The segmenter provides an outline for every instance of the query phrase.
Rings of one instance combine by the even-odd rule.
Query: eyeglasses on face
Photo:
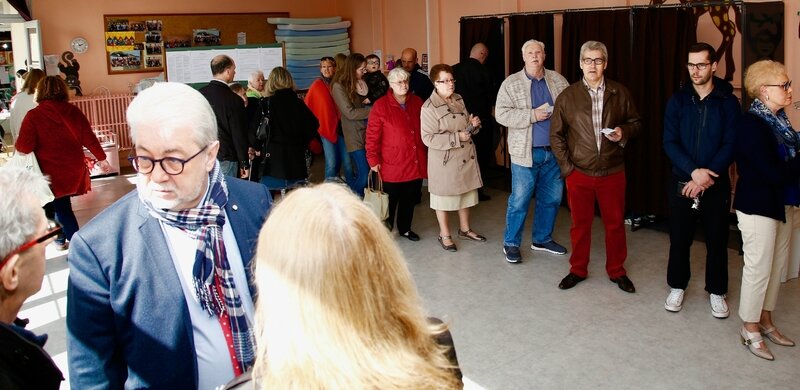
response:
[[[366,60],[367,64],[374,65],[380,65],[380,60],[374,59],[370,60]]]
[[[435,82],[438,84],[455,84],[456,82],[456,80],[454,79],[449,79],[445,80],[439,80]]]
[[[606,61],[605,59],[601,58],[584,58],[581,60],[584,65],[590,65],[593,63],[596,65],[603,65]]]
[[[687,68],[690,70],[696,69],[700,70],[704,70],[712,63],[687,63]]]
[[[43,235],[28,241],[21,245],[17,248],[5,256],[0,263],[0,270],[6,264],[7,260],[16,254],[19,254],[24,252],[36,245],[45,242],[49,240],[57,235],[62,232],[62,227],[57,222],[52,220],[48,220],[48,224],[46,232]]]
[[[159,163],[164,172],[170,175],[178,175],[183,172],[185,164],[187,163],[203,152],[209,146],[207,145],[187,159],[182,159],[175,157],[167,157],[160,159],[154,159],[144,156],[131,156],[127,158],[136,172],[143,174],[150,174],[154,169],[156,163]]]
[[[780,87],[784,89],[784,91],[787,91],[791,88],[792,80],[790,80],[781,84],[765,84],[765,86]]]

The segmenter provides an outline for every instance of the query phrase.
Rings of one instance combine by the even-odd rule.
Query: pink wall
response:
[[[323,17],[337,14],[335,1],[327,0],[289,0],[275,1],[253,0],[216,1],[176,0],[150,1],[114,1],[92,0],[69,1],[57,0],[34,0],[32,4],[32,15],[40,21],[43,49],[44,54],[60,54],[69,49],[71,40],[80,35],[88,40],[90,48],[85,54],[75,54],[81,66],[80,77],[84,93],[89,94],[100,86],[106,87],[112,92],[128,91],[129,84],[137,82],[143,78],[155,76],[159,73],[142,73],[118,75],[108,75],[105,58],[103,14],[219,13],[276,12],[289,12],[292,17]]]

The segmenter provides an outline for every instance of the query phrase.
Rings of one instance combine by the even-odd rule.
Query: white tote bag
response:
[[[368,184],[365,190],[363,201],[378,217],[382,222],[388,218],[389,208],[389,201],[388,194],[383,192],[383,183],[379,172],[374,172],[377,177],[377,182],[373,186],[372,178],[373,172],[371,170],[368,177]]]
[[[35,173],[42,174],[42,173],[37,160],[33,152],[26,154],[22,154],[18,152],[15,152],[14,156],[11,157],[3,167],[18,167],[23,168]],[[53,201],[54,199],[54,195],[49,187],[43,192],[37,194],[42,206]]]

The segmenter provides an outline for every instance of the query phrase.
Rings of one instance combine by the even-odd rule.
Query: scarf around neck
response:
[[[223,238],[223,229],[226,219],[224,208],[228,201],[228,189],[218,161],[209,174],[209,187],[200,203],[195,208],[180,210],[157,209],[139,193],[139,197],[151,216],[163,223],[179,229],[198,240],[193,269],[193,281],[194,291],[201,307],[211,315],[220,317],[226,314],[229,318],[234,352],[243,372],[252,365],[255,354],[255,341],[253,332],[245,313],[226,254]]]
[[[800,135],[792,127],[787,115],[783,109],[774,114],[763,102],[756,98],[753,101],[748,111],[766,121],[772,130],[775,137],[779,145],[785,146],[787,153],[786,160],[794,159],[800,149]]]

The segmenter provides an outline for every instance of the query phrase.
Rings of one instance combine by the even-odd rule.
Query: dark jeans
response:
[[[54,219],[63,227],[63,233],[56,238],[56,242],[63,243],[65,239],[70,240],[74,234],[79,228],[78,223],[71,206],[71,196],[64,196],[66,197],[57,198],[44,206],[45,214],[48,219]]]
[[[398,232],[402,234],[411,230],[411,225],[416,201],[420,193],[422,185],[422,180],[419,179],[406,182],[396,182],[392,183],[388,182],[383,183],[384,190],[389,196],[389,214],[386,222],[390,227],[394,227],[395,216],[397,220],[397,226]]]
[[[717,178],[714,185],[704,192],[700,200],[699,210],[691,209],[693,200],[679,196],[677,192],[678,180],[673,176],[669,182],[667,191],[670,211],[669,223],[670,229],[670,246],[667,276],[668,285],[672,288],[686,289],[691,276],[690,259],[690,248],[693,242],[698,218],[702,219],[702,223],[705,235],[706,247],[706,263],[705,290],[710,293],[719,295],[726,294],[728,289],[728,267],[727,246],[729,230],[730,184],[728,178]]]

